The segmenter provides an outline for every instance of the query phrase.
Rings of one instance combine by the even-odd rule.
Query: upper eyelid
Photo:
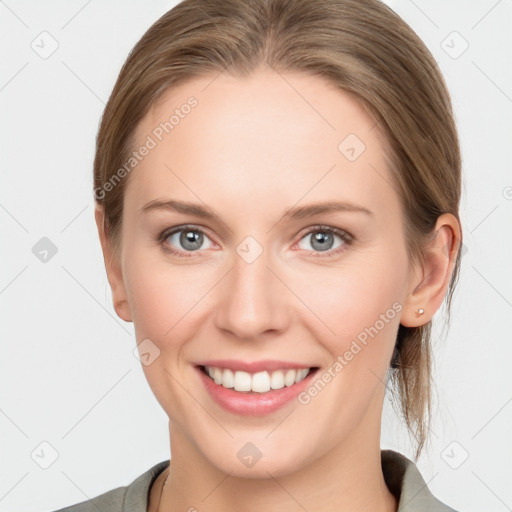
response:
[[[306,232],[302,235],[305,236],[311,233],[311,232],[320,231],[324,230],[328,232],[331,232],[340,236],[345,235],[349,238],[353,238],[353,236],[347,231],[343,229],[327,225],[315,225],[308,228],[306,228]]]
[[[185,224],[187,225],[174,226],[176,227],[166,229],[162,231],[159,237],[164,240],[173,234],[188,230],[191,231],[198,231],[211,238],[211,237],[208,233],[208,229],[202,226],[198,225],[191,225]]]

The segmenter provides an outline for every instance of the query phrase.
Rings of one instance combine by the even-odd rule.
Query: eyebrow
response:
[[[373,212],[363,206],[350,202],[346,202],[328,201],[330,202],[317,203],[304,206],[294,207],[287,210],[282,216],[281,220],[288,219],[299,219],[325,213],[329,213],[341,211],[342,212],[357,212],[372,216]]]
[[[375,214],[368,209],[355,203],[349,202],[327,201],[329,202],[316,203],[308,205],[293,207],[285,211],[280,220],[288,220],[301,219],[325,213],[342,212],[357,212],[372,216]],[[220,223],[224,224],[220,217],[209,208],[198,204],[175,200],[161,200],[157,199],[149,202],[141,208],[144,213],[157,210],[169,210],[184,214],[188,214],[207,219],[215,220]]]

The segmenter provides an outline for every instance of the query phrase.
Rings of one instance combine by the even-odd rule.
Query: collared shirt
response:
[[[386,484],[398,502],[398,512],[456,512],[434,497],[429,490],[422,476],[415,464],[405,456],[392,450],[381,450],[382,469]],[[161,472],[167,468],[170,461],[166,460],[153,466],[127,486],[117,488],[100,495],[95,498],[61,509],[54,512],[147,512],[150,491],[153,483]]]

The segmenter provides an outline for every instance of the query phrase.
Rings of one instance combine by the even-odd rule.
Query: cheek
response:
[[[341,267],[337,269],[319,269],[308,275],[297,273],[293,279],[293,289],[309,311],[309,316],[316,319],[317,331],[323,333],[322,339],[330,333],[335,343],[355,337],[366,328],[374,325],[383,315],[392,318],[398,326],[399,316],[395,314],[401,299],[406,276],[398,260],[395,265],[382,261],[358,261]]]
[[[143,250],[134,249],[126,259],[124,267],[126,287],[132,315],[137,343],[148,339],[158,347],[158,356],[149,364],[144,364],[142,368],[149,384],[156,398],[164,410],[175,420],[188,417],[187,407],[190,407],[190,398],[179,383],[187,382],[191,370],[183,358],[186,345],[197,333],[202,320],[199,316],[204,309],[208,294],[215,281],[203,272],[194,271],[192,266],[178,266],[169,264],[164,258],[151,256]]]
[[[208,269],[194,270],[194,265],[173,265],[167,262],[161,256],[150,257],[142,250],[134,250],[126,260],[124,268],[128,299],[138,340],[149,338],[163,350],[165,345],[164,340],[168,343],[174,338],[183,338],[188,330],[194,331],[194,323],[197,330],[197,316],[201,310],[200,306],[207,296],[215,281],[214,272]]]
[[[311,280],[298,282],[297,293],[308,307],[301,316],[306,329],[313,334],[315,341],[323,346],[329,356],[328,366],[316,377],[322,382],[312,384],[301,397],[303,404],[311,403],[318,421],[331,425],[335,432],[349,432],[368,411],[372,403],[377,403],[382,393],[400,322],[403,280],[405,275],[400,269],[400,265],[393,266],[375,261],[370,265],[342,269],[321,281],[321,286],[311,287]],[[325,407],[325,403],[336,405]]]

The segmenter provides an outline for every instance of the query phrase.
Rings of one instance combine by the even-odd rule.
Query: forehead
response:
[[[191,201],[198,197],[221,201],[229,196],[239,198],[240,207],[247,207],[247,193],[254,202],[265,195],[278,193],[283,202],[292,205],[307,195],[309,200],[324,199],[326,193],[343,196],[344,192],[366,202],[383,205],[397,199],[385,157],[385,143],[375,121],[353,97],[322,78],[299,73],[278,73],[271,70],[260,70],[247,77],[238,77],[224,73],[191,80],[167,91],[153,105],[136,130],[136,147],[141,147],[150,138],[154,145],[132,174],[128,188],[136,187],[138,201],[149,200],[173,192]]]

